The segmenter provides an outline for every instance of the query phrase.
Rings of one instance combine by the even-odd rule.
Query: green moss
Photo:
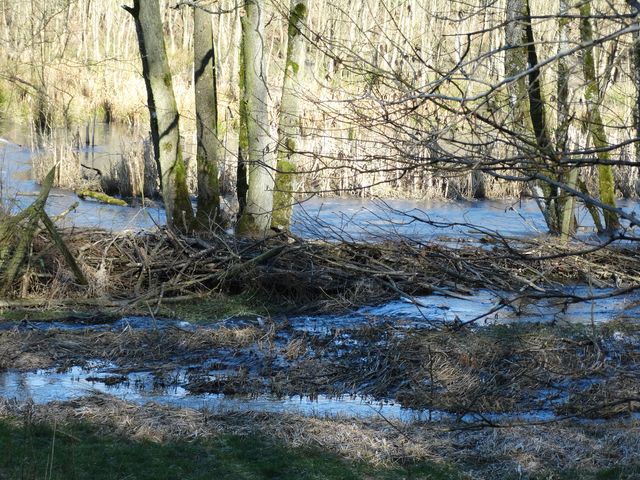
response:
[[[252,317],[259,316],[268,317],[293,309],[293,304],[275,304],[273,299],[254,292],[246,292],[236,295],[217,294],[202,300],[181,302],[174,304],[164,304],[160,309],[158,315],[166,317],[175,318],[192,322],[209,322],[232,317]],[[144,310],[139,313],[144,314]]]
[[[4,83],[0,81],[0,115],[3,115],[7,107],[9,100],[9,94]]]
[[[81,198],[85,198],[86,197],[94,199],[102,203],[113,205],[122,206],[128,206],[127,202],[121,199],[116,198],[101,192],[98,192],[86,189],[82,189],[80,190],[76,190],[76,194]]]
[[[600,101],[596,75],[593,45],[584,49],[583,58],[583,70],[586,83],[585,92],[585,98],[587,105],[587,127],[595,147],[599,149],[608,148],[609,144],[600,111],[599,103]],[[615,207],[615,187],[612,166],[603,164],[598,165],[600,199],[604,204]],[[587,1],[580,7],[581,21],[580,27],[581,41],[589,44],[593,38],[593,30],[591,22],[591,2]],[[608,211],[603,211],[607,231],[613,231],[620,226],[618,217],[615,213]],[[611,159],[608,151],[600,150],[597,154],[599,160],[606,162]]]
[[[250,215],[245,212],[238,221],[235,229],[237,234],[243,236],[250,236],[262,233],[260,228],[256,223],[254,218]]]
[[[173,214],[175,226],[182,230],[191,226],[193,221],[193,211],[186,181],[186,170],[180,149],[176,161],[173,167],[173,171],[175,184],[175,194]],[[183,226],[182,218],[187,223]]]
[[[165,75],[163,80],[166,87],[171,88],[172,86],[172,81],[171,74],[169,73],[165,74]]]
[[[295,164],[286,158],[284,152],[281,152],[278,159],[277,166],[277,171],[275,179],[274,196],[273,208],[271,226],[281,228],[287,228],[290,224],[291,220],[293,197],[293,185],[296,168]],[[287,147],[295,151],[295,140],[291,139],[287,139]]]

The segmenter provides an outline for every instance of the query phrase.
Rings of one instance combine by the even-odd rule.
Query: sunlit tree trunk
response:
[[[172,78],[168,62],[163,34],[163,28],[158,0],[134,0],[133,7],[123,7],[134,17],[140,51],[147,94],[155,159],[159,168],[162,194],[165,205],[168,227],[187,232],[193,223],[193,213],[186,182],[186,170],[181,151],[179,129],[179,117],[172,85]]]
[[[569,59],[565,56],[559,55],[557,66],[557,113],[556,148],[560,155],[561,164],[567,159],[566,153],[568,148],[568,136],[570,117],[569,94],[569,81],[570,73],[568,63]],[[577,226],[574,213],[575,197],[564,193],[560,198],[561,216],[560,229],[561,239],[565,241],[574,233]],[[559,0],[558,39],[558,54],[569,47],[569,19],[564,17],[569,13],[569,0]],[[577,185],[578,175],[578,167],[573,167],[563,170],[563,180],[570,188],[575,189]]]
[[[307,16],[307,0],[291,0],[289,19],[286,64],[283,86],[279,124],[279,137],[272,223],[272,227],[288,228],[290,224],[294,197],[295,170],[299,162],[299,146],[298,141],[300,129],[300,102],[296,87],[302,78],[305,60],[305,39],[301,32]]]
[[[196,6],[193,10],[194,26],[194,70],[195,106],[197,137],[197,175],[198,189],[196,227],[200,229],[211,230],[220,222],[219,207],[219,187],[218,170],[219,144],[217,126],[218,119],[217,104],[216,63],[211,15]]]
[[[242,235],[257,236],[265,235],[270,226],[273,203],[274,173],[273,152],[270,148],[270,129],[267,110],[268,92],[265,64],[265,39],[264,30],[265,4],[264,0],[245,0],[245,15],[242,19],[242,36],[244,87],[241,98],[244,105],[244,117],[247,133],[247,172],[248,188],[246,196],[246,204],[236,227],[237,233]]]
[[[580,6],[581,23],[580,28],[581,42],[586,45],[583,54],[582,63],[585,80],[585,97],[587,113],[587,127],[593,143],[596,149],[598,158],[602,163],[610,160],[609,152],[605,150],[609,145],[599,107],[600,97],[596,76],[594,55],[592,43],[593,39],[593,28],[591,22],[591,2],[587,1]],[[614,179],[611,165],[600,163],[598,167],[600,202],[615,208]],[[603,210],[606,230],[611,233],[620,227],[617,214],[607,210]]]

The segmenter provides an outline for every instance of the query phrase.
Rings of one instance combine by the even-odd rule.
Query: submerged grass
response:
[[[112,479],[116,478],[139,479],[272,479],[397,479],[401,478],[458,479],[466,478],[454,469],[431,464],[414,465],[408,469],[396,467],[375,467],[364,462],[348,460],[318,448],[296,448],[259,436],[226,434],[208,440],[155,442],[149,440],[137,441],[110,434],[102,435],[91,425],[84,423],[55,425],[12,420],[0,421],[0,478],[38,479],[43,478],[90,479]]]

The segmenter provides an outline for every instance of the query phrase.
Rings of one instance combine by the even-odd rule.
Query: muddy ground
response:
[[[640,322],[627,319],[594,328],[578,325],[507,325],[479,328],[408,329],[395,327],[391,322],[373,323],[349,329],[309,329],[309,325],[282,317],[274,319],[231,319],[221,324],[197,326],[183,322],[160,321],[154,325],[151,319],[134,317],[111,324],[104,322],[95,326],[70,323],[5,325],[8,330],[0,332],[0,369],[22,370],[51,369],[62,371],[73,366],[109,365],[89,380],[110,385],[129,382],[131,372],[151,372],[156,388],[181,387],[191,394],[212,394],[283,397],[333,397],[356,396],[395,402],[405,408],[451,412],[460,419],[471,418],[491,424],[491,414],[536,413],[547,417],[588,419],[637,416],[640,411],[640,376],[636,373],[640,360]]]
[[[0,411],[5,416],[23,415],[26,410],[38,418],[85,419],[110,431],[157,440],[258,430],[296,445],[319,445],[349,456],[380,462],[405,462],[410,458],[453,462],[477,478],[500,478],[501,472],[539,472],[549,468],[597,468],[618,463],[638,463],[640,412],[640,321],[629,317],[599,325],[500,325],[478,328],[459,328],[453,324],[439,329],[398,328],[393,322],[380,321],[347,328],[310,328],[308,321],[282,316],[274,318],[231,318],[221,322],[197,325],[178,321],[136,317],[121,319],[100,318],[54,322],[5,322],[0,333],[0,374],[39,371],[43,377],[85,366],[85,380],[106,392],[44,405],[4,400]],[[205,408],[198,409],[163,406],[153,398],[180,389],[184,398],[250,398],[359,399],[394,404],[420,414],[411,421],[386,415],[384,408],[367,415],[350,414],[316,418],[289,412],[221,412]],[[144,406],[109,395],[109,391],[148,389]],[[136,373],[145,372],[153,381],[136,385]]]

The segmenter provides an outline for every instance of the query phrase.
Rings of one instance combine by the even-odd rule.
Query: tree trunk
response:
[[[537,150],[532,156],[539,160],[534,168],[550,175],[544,160],[555,156],[547,129],[545,107],[540,84],[540,70],[536,69],[530,72],[527,78],[522,76],[512,84],[509,90],[510,105],[513,115],[511,120],[514,130],[523,139],[516,139],[521,156],[531,155],[522,144],[529,130],[534,133]],[[507,0],[507,23],[505,29],[505,37],[508,47],[505,58],[505,73],[507,77],[515,77],[529,68],[538,64],[536,48],[531,21],[529,0]],[[530,187],[551,233],[556,233],[560,230],[557,206],[557,190],[544,182]],[[528,110],[524,105],[528,99]]]
[[[593,143],[597,151],[598,160],[605,162],[610,160],[609,152],[605,150],[609,145],[599,107],[600,96],[596,77],[594,56],[592,43],[593,39],[593,30],[591,22],[591,2],[587,1],[580,6],[581,23],[580,30],[582,44],[588,45],[584,48],[582,65],[585,79],[585,97],[587,113],[587,127]],[[614,179],[611,165],[598,164],[600,202],[610,206],[615,207]],[[620,226],[618,215],[605,209],[604,214],[606,231],[613,232]]]
[[[197,174],[198,189],[196,227],[200,229],[211,230],[220,222],[219,182],[218,175],[219,142],[217,127],[218,118],[217,105],[216,64],[211,15],[200,8],[194,6],[193,10],[194,26],[194,69],[195,107],[197,134]]]
[[[246,157],[248,187],[245,207],[236,227],[238,234],[252,236],[264,236],[270,227],[273,202],[274,174],[273,153],[270,149],[269,121],[267,108],[268,90],[265,67],[264,0],[245,0],[245,15],[242,19],[242,42],[244,69],[244,90],[242,94],[247,135],[247,159]]]
[[[567,162],[568,136],[570,117],[569,94],[570,96],[569,83],[570,72],[568,64],[569,59],[565,56],[559,56],[558,60],[557,97],[557,113],[556,150],[560,156],[561,165]],[[560,225],[561,240],[565,241],[576,231],[577,223],[574,212],[575,204],[575,197],[564,192],[560,197],[561,220]],[[562,18],[569,13],[569,0],[559,0],[558,38],[558,54],[569,47],[569,18]],[[570,188],[576,189],[579,172],[577,167],[563,168],[563,180]]]
[[[634,106],[633,113],[636,140],[635,145],[635,158],[636,162],[640,163],[640,32],[636,31],[633,34],[633,79],[636,92],[636,101]],[[640,22],[640,10],[637,2],[628,2],[635,5],[631,7],[636,15],[636,23]]]
[[[247,201],[248,183],[248,146],[249,142],[247,128],[247,105],[244,96],[245,86],[246,82],[245,73],[244,46],[241,39],[238,58],[239,68],[239,89],[240,93],[239,110],[238,154],[237,168],[236,189],[238,201],[238,222],[244,213]]]
[[[524,71],[527,65],[527,52],[524,46],[526,39],[526,35],[523,17],[525,13],[525,0],[507,0],[506,6],[507,22],[505,28],[505,40],[507,48],[505,55],[505,76],[508,78],[514,77]],[[528,124],[526,117],[526,109],[522,107],[527,97],[527,91],[526,78],[523,76],[509,86],[508,90],[511,115],[510,122],[516,129],[517,133],[522,134],[524,129],[523,126]]]
[[[301,32],[307,17],[307,0],[291,0],[289,19],[286,65],[283,86],[279,124],[279,132],[273,214],[271,223],[273,227],[286,228],[290,226],[295,187],[294,185],[296,168],[299,162],[299,148],[298,141],[300,129],[300,102],[295,88],[303,76],[305,57],[305,40]]]
[[[165,206],[168,227],[182,231],[189,231],[193,222],[193,213],[186,182],[186,170],[180,146],[179,117],[172,86],[172,79],[167,57],[158,0],[134,0],[134,7],[123,7],[134,17],[143,67],[143,72],[147,93],[155,158],[159,169],[162,193]]]

